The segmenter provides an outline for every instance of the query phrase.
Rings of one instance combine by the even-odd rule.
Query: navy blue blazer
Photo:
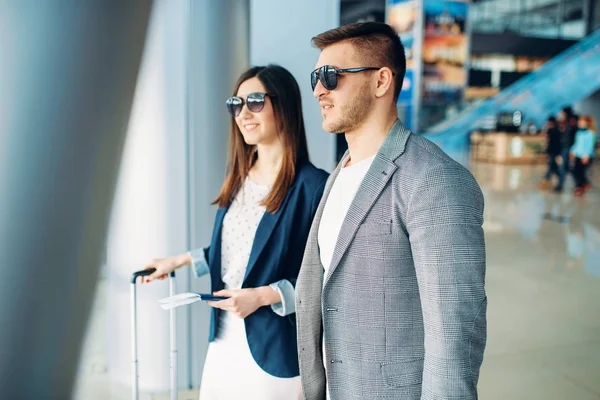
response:
[[[287,280],[295,287],[312,221],[321,199],[328,174],[307,161],[297,168],[295,179],[277,213],[265,212],[257,228],[242,287],[247,288],[266,286],[281,280]],[[271,307],[261,307],[245,319],[246,334],[250,350],[257,364],[265,371],[273,376],[285,378],[299,376],[295,312],[283,317],[275,313]],[[203,250],[210,273],[212,291],[222,290],[224,286],[221,277],[221,237],[223,220],[228,210],[229,206],[217,210],[210,247]],[[222,310],[213,307],[208,341],[213,341],[217,332]]]

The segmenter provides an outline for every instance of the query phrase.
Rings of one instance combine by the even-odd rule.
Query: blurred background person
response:
[[[577,131],[577,116],[573,112],[571,107],[564,107],[559,114],[558,122],[558,126],[561,133],[561,140],[562,148],[560,156],[558,160],[560,169],[559,170],[559,181],[554,190],[555,192],[559,193],[563,191],[565,181],[568,174],[571,170],[571,166],[569,154],[570,150],[573,145],[576,131]]]
[[[592,162],[595,150],[597,135],[594,118],[584,115],[579,118],[578,123],[578,129],[576,133],[575,140],[570,152],[574,165],[573,173],[576,186],[574,192],[574,196],[580,196],[590,189],[590,182],[587,176],[588,170]]]
[[[229,157],[230,166],[220,193],[215,202],[219,207],[215,220],[211,246],[180,255],[151,261],[146,267],[157,269],[147,280],[165,279],[170,272],[185,265],[192,265],[197,277],[210,274],[213,293],[229,299],[206,303],[214,308],[212,313],[207,357],[204,366],[200,395],[200,400],[237,399],[276,400],[294,398],[299,389],[299,370],[297,357],[295,311],[295,285],[312,219],[320,200],[328,174],[309,163],[299,86],[291,74],[279,65],[249,68],[238,80],[233,95],[226,103],[231,116]]]
[[[560,182],[560,169],[559,164],[562,148],[561,137],[561,133],[558,127],[556,118],[551,116],[548,120],[546,125],[547,147],[546,151],[548,158],[548,166],[546,174],[540,185],[542,189],[546,189],[549,187],[552,177],[555,175]]]

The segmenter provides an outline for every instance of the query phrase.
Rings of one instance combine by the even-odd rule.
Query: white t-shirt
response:
[[[375,157],[373,156],[352,165],[341,169],[333,184],[325,205],[319,226],[318,235],[318,242],[320,255],[320,259],[324,269],[323,285],[325,282],[325,278],[330,267],[334,251],[343,222],[353,200],[359,188]],[[323,361],[325,369],[327,370],[327,364],[325,360],[325,340],[323,337]],[[328,391],[328,385],[326,385],[326,398],[330,398]]]

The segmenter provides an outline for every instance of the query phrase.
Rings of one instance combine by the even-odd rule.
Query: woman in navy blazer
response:
[[[213,307],[209,337],[210,344],[203,374],[200,399],[277,399],[296,398],[299,389],[295,310],[295,286],[312,220],[321,198],[328,174],[309,162],[299,87],[293,76],[279,65],[250,68],[236,83],[233,97],[227,100],[227,107],[232,117],[230,133],[229,170],[219,196],[215,201],[218,207],[210,246],[173,257],[153,260],[146,268],[157,268],[147,281],[166,278],[171,271],[184,265],[192,265],[198,276],[209,273],[213,292],[229,299],[206,303]]]

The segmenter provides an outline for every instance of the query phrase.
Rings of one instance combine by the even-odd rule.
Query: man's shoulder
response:
[[[405,174],[409,174],[415,177],[424,177],[433,172],[444,173],[444,171],[461,174],[471,175],[467,168],[452,158],[437,145],[430,140],[417,134],[412,133],[408,139],[404,154],[397,159],[396,163]]]
[[[400,191],[399,196],[409,202],[414,199],[416,194],[427,192],[427,195],[444,192],[447,199],[460,199],[460,202],[470,202],[483,206],[484,200],[481,188],[474,176],[467,168],[447,154],[434,143],[426,138],[415,134],[410,135],[404,154],[394,161],[398,167],[397,173],[395,174],[396,186]]]

